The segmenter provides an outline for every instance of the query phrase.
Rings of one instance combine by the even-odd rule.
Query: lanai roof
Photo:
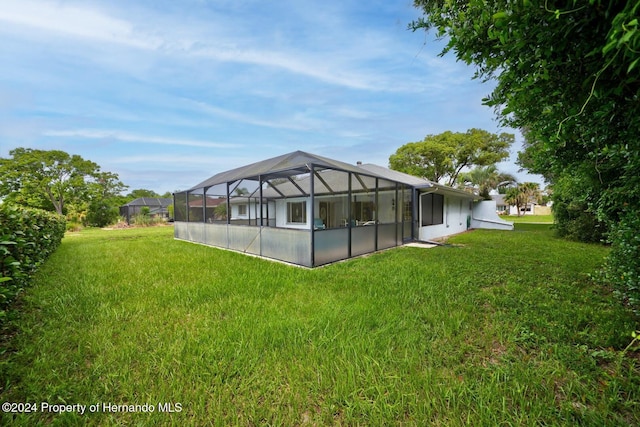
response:
[[[354,165],[301,151],[289,153],[237,168],[224,172],[219,173],[189,189],[191,190],[244,179],[256,180],[261,176],[265,178],[285,177],[295,174],[299,174],[309,172],[309,166],[311,165],[358,173],[364,172]]]
[[[140,206],[161,207],[167,207],[173,203],[173,198],[159,198],[141,197],[143,198],[138,198],[127,203],[122,206]]]
[[[301,151],[297,151],[264,160],[217,174],[186,191],[205,188],[224,183],[238,181],[243,179],[256,180],[260,177],[267,179],[289,177],[310,172],[310,166],[313,165],[319,169],[326,168],[332,170],[316,173],[323,185],[315,191],[332,193],[336,190],[347,191],[335,180],[343,180],[342,175],[336,174],[334,170],[356,173],[362,176],[376,177],[405,184],[417,188],[436,188],[440,191],[470,198],[476,198],[472,194],[404,173],[373,164],[364,164],[354,165]],[[277,189],[272,186],[265,189],[264,197],[289,197],[309,194],[309,182],[308,177],[295,182],[287,181],[278,184]],[[352,189],[359,190],[375,187],[375,183],[367,184],[360,178]]]

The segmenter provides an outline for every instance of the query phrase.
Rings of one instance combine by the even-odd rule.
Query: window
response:
[[[287,222],[289,223],[306,224],[306,202],[287,202]]]
[[[444,199],[443,195],[435,194],[428,194],[421,196],[422,218],[421,222],[422,226],[427,226],[432,225],[443,224],[443,213]]]
[[[373,221],[375,220],[375,204],[371,201],[354,201],[352,204],[352,215],[355,220],[359,223],[363,223]]]
[[[240,204],[242,205],[238,205],[238,215],[247,215],[247,205],[245,204]]]

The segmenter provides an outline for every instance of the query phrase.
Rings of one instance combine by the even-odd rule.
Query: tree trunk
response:
[[[46,187],[46,192],[56,211],[59,215],[63,215],[63,197],[61,193],[58,200],[56,200],[56,198],[53,194],[50,187]]]

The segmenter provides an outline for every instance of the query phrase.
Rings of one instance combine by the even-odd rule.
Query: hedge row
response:
[[[65,218],[47,211],[6,204],[0,204],[0,325],[7,314],[6,309],[19,293],[28,285],[30,277],[35,271],[59,245],[65,232]]]

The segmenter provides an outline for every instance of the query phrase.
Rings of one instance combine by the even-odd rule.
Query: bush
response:
[[[131,218],[131,224],[140,227],[153,226],[164,223],[165,219],[160,216],[151,216],[147,214],[140,213],[135,215]]]
[[[82,230],[83,229],[83,225],[81,223],[73,221],[68,221],[66,224],[66,231],[73,232],[78,232]]]
[[[587,205],[578,201],[565,202],[565,201],[556,200],[552,206],[552,210],[555,222],[554,228],[560,236],[573,240],[589,243],[598,243],[603,241],[605,237],[606,228],[604,224],[598,220],[595,214],[591,212]]]
[[[88,213],[87,211],[86,221],[88,225],[98,227],[104,227],[117,221],[119,217],[119,212],[118,208],[104,201],[94,201],[89,204]]]
[[[635,213],[627,213],[617,224],[613,225],[609,237],[612,244],[610,253],[600,276],[602,282],[613,285],[615,293],[622,299],[623,303],[633,310],[636,314],[640,314],[640,233],[640,219]]]
[[[59,245],[65,233],[65,221],[64,217],[42,210],[4,204],[0,204],[0,324],[6,316],[6,308],[28,284],[31,276],[37,269]]]
[[[567,173],[559,177],[554,185],[552,197],[553,201],[552,210],[555,223],[554,227],[560,236],[574,240],[590,243],[598,243],[604,241],[608,230],[605,223],[599,220],[596,213],[599,194],[594,188],[598,182],[583,177],[582,173]]]

